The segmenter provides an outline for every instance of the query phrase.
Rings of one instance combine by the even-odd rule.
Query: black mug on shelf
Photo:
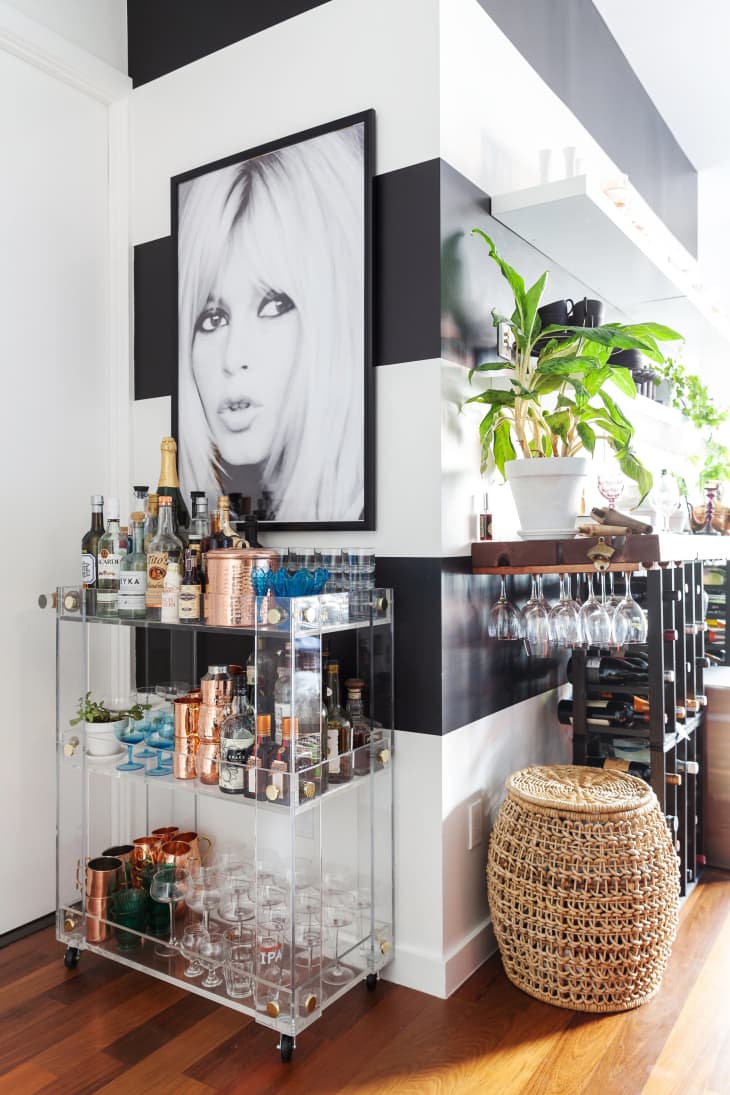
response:
[[[603,318],[603,304],[600,300],[590,299],[586,297],[574,303],[572,309],[570,317],[570,321],[573,326],[596,327],[601,325]]]
[[[566,300],[561,300],[549,303],[539,308],[538,313],[543,328],[551,325],[560,326],[564,326],[568,324],[570,315],[574,306],[574,302],[569,298]]]

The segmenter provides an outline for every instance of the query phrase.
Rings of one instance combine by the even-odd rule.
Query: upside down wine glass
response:
[[[628,571],[623,574],[625,585],[625,596],[615,609],[613,620],[614,637],[617,644],[621,645],[641,643],[646,642],[648,629],[645,615],[638,603],[634,600],[631,594],[630,583],[631,575]]]
[[[550,652],[550,638],[549,609],[547,603],[542,595],[541,580],[541,575],[532,575],[531,596],[522,611],[525,645],[529,656],[548,657]]]
[[[556,645],[570,647],[583,643],[583,632],[579,604],[572,598],[571,589],[571,577],[569,573],[561,575],[560,600],[550,611],[548,619],[551,639]]]
[[[490,609],[487,621],[487,630],[489,637],[504,640],[518,640],[524,638],[524,626],[522,616],[518,609],[507,599],[505,575],[500,575],[501,588],[499,598]]]
[[[601,646],[608,646],[612,640],[612,627],[610,617],[604,606],[596,597],[592,573],[587,575],[588,591],[588,596],[585,602],[580,607],[580,617],[586,642],[590,645]]]

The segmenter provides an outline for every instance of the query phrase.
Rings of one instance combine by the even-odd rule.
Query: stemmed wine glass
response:
[[[532,656],[549,657],[550,646],[549,606],[542,595],[540,575],[533,575],[531,582],[531,594],[529,599],[522,610],[525,644],[528,654]]]
[[[669,532],[669,518],[671,514],[677,507],[680,498],[678,486],[674,477],[665,468],[657,485],[652,489],[652,499],[662,518],[662,532]]]
[[[201,986],[207,988],[215,988],[223,983],[223,979],[218,970],[223,964],[226,942],[222,932],[207,933],[201,941],[198,951],[199,962],[207,970],[205,979],[201,982]]]
[[[499,576],[501,582],[499,599],[494,603],[490,609],[487,621],[487,632],[490,637],[502,640],[518,640],[524,638],[524,623],[520,612],[506,597],[506,583],[504,574]]]
[[[597,478],[597,486],[600,493],[607,501],[610,509],[614,509],[617,501],[624,491],[625,485],[625,480],[617,465],[613,464],[608,464],[599,471]]]
[[[585,602],[580,606],[580,617],[586,641],[589,645],[606,646],[612,642],[612,629],[610,617],[605,607],[596,597],[593,580],[593,574],[587,574],[588,596]]]
[[[571,578],[568,572],[560,576],[561,585],[559,602],[550,609],[548,620],[551,641],[560,646],[573,646],[582,644],[584,638],[579,604],[571,596]]]
[[[221,894],[216,867],[206,867],[200,866],[190,881],[186,903],[191,910],[201,914],[205,931],[209,930],[210,913],[219,903]]]
[[[340,930],[352,924],[353,920],[353,912],[346,904],[331,905],[324,910],[325,923],[334,933],[334,954],[335,960],[334,965],[329,965],[322,975],[322,981],[332,986],[339,986],[344,984],[352,978],[354,971],[340,962],[339,940]]]
[[[625,585],[625,595],[616,608],[613,619],[614,638],[617,644],[621,645],[641,643],[646,642],[648,629],[645,614],[631,594],[630,583],[631,575],[628,571],[623,574]]]
[[[155,947],[155,953],[164,957],[173,957],[177,952],[177,942],[174,931],[175,911],[176,905],[187,896],[190,877],[188,871],[182,868],[171,865],[164,865],[153,875],[150,886],[150,898],[162,904],[168,904],[170,920],[170,936],[167,947],[161,944]]]

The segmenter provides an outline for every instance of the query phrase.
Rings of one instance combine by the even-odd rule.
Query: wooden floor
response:
[[[579,1014],[544,1005],[520,993],[505,979],[498,958],[492,959],[446,1002],[382,982],[375,993],[354,990],[301,1037],[291,1063],[284,1065],[275,1049],[276,1036],[239,1014],[86,953],[75,972],[63,968],[62,949],[49,929],[0,950],[0,1094],[85,1095],[89,1093],[194,1095],[280,1092],[370,1095],[389,1093],[499,1093],[620,1095],[728,1095],[730,1091],[730,874],[708,871],[682,910],[681,926],[661,992],[652,1002],[632,1012],[607,1017]]]

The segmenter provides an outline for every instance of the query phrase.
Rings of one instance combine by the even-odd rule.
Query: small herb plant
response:
[[[144,716],[144,712],[150,709],[151,705],[136,703],[127,709],[116,711],[109,710],[103,700],[97,701],[91,699],[91,691],[79,698],[76,717],[68,721],[72,727],[82,722],[91,723],[108,723],[124,718],[130,718],[139,722]]]
[[[475,373],[509,370],[509,389],[488,388],[464,402],[485,404],[488,409],[480,424],[482,474],[492,462],[504,477],[504,463],[517,457],[536,458],[577,455],[583,450],[593,454],[597,440],[605,440],[615,453],[623,474],[637,483],[642,501],[652,487],[652,477],[632,448],[634,429],[606,388],[609,383],[632,398],[636,395],[635,383],[628,369],[610,364],[609,357],[614,349],[636,349],[659,365],[665,361],[658,342],[678,340],[681,336],[670,328],[654,323],[604,325],[593,328],[553,326],[542,328],[538,311],[547,279],[547,271],[528,289],[522,277],[500,257],[492,240],[478,227],[472,232],[482,238],[511,289],[515,307],[509,319],[492,311],[494,327],[505,322],[515,336],[512,362],[499,361],[480,364],[469,372],[470,382]]]

